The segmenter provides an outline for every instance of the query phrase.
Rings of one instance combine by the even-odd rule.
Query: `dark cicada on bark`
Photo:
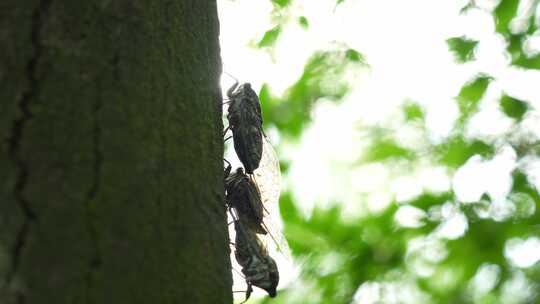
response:
[[[288,247],[281,231],[280,221],[273,221],[273,216],[279,217],[278,204],[279,200],[281,175],[277,155],[264,134],[262,126],[261,106],[257,95],[252,89],[249,83],[238,86],[238,80],[227,92],[229,106],[227,116],[229,125],[223,134],[227,135],[227,130],[231,129],[236,154],[244,168],[239,168],[231,173],[231,165],[225,160],[228,164],[224,170],[225,180],[226,204],[233,220],[236,234],[235,241],[235,258],[241,268],[242,273],[247,284],[246,302],[253,290],[251,286],[256,286],[264,290],[272,297],[276,296],[276,290],[279,280],[279,275],[276,261],[269,255],[266,241],[272,239],[270,250],[275,250],[288,257]]]
[[[242,268],[242,273],[244,274],[247,285],[246,298],[244,302],[248,300],[252,291],[252,286],[258,287],[266,291],[270,297],[275,297],[277,288],[279,281],[279,274],[277,266],[274,260],[270,257],[266,248],[256,234],[248,229],[239,221],[235,219],[234,226],[236,233],[235,243],[236,241],[235,257],[238,263]]]
[[[260,234],[266,234],[267,232],[263,223],[264,209],[259,191],[256,185],[251,178],[246,175],[240,167],[236,171],[228,176],[225,181],[226,199],[226,203],[228,207],[234,209],[238,218],[246,227],[248,229]]]
[[[252,89],[249,83],[238,86],[238,81],[228,90],[227,95],[229,99],[229,105],[227,117],[229,123],[229,127],[232,131],[233,135],[234,147],[237,155],[246,170],[247,174],[253,174],[253,171],[258,168],[262,156],[263,142],[262,120],[260,103],[257,95]]]

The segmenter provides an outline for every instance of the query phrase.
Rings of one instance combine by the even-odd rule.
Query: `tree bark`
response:
[[[0,3],[0,133],[0,232],[0,303],[232,303],[231,279],[226,216],[223,201],[223,153],[221,96],[218,79],[221,72],[218,38],[219,27],[215,0],[100,1],[8,0]]]

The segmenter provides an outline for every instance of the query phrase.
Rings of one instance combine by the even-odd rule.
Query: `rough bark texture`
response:
[[[214,0],[95,1],[25,0],[5,0],[0,5],[0,92],[0,237],[0,303],[231,303],[231,279],[226,218],[223,203],[223,187],[221,99],[218,83],[221,63],[219,57],[217,8]]]

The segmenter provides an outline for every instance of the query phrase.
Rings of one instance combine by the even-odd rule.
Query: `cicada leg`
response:
[[[227,163],[227,165],[225,169],[224,170],[224,178],[226,179],[229,175],[232,169],[232,167],[231,163],[224,158],[223,160]]]
[[[248,301],[253,290],[252,285],[252,284],[248,282],[247,284],[248,286],[247,290],[245,291],[246,295],[246,297],[244,301],[239,304],[242,304]]]
[[[230,128],[230,126],[227,126],[223,132],[223,136],[225,136],[227,132]]]

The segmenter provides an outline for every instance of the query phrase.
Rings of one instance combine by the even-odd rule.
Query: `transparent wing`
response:
[[[263,145],[261,161],[260,160],[259,167],[253,173],[253,174],[261,195],[261,200],[266,209],[272,206],[278,206],[281,187],[281,174],[279,160],[275,151],[272,146],[263,135]]]
[[[290,251],[286,240],[283,234],[283,225],[280,217],[279,208],[279,199],[281,188],[281,173],[279,164],[279,160],[275,151],[265,136],[263,136],[263,146],[262,157],[258,169],[254,171],[253,178],[259,189],[265,212],[264,220],[264,226],[268,232],[270,237],[275,245],[275,250],[283,254],[286,258],[290,259]]]

